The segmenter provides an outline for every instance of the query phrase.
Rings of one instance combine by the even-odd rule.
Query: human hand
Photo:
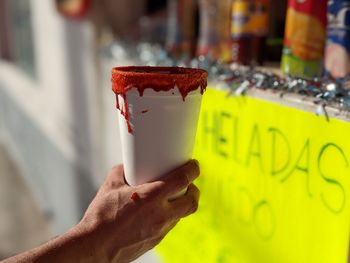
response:
[[[137,258],[158,244],[165,236],[177,223],[180,219],[193,213],[197,210],[199,197],[199,189],[192,183],[199,175],[199,169],[197,161],[192,160],[183,166],[160,179],[160,180],[138,186],[131,186],[127,185],[124,178],[123,168],[121,165],[113,168],[92,202],[87,210],[85,215],[77,227],[82,232],[87,232],[92,245],[89,249],[91,254],[98,256],[100,262],[129,262]],[[179,197],[175,200],[169,201],[170,198],[188,186],[188,189],[185,195]]]

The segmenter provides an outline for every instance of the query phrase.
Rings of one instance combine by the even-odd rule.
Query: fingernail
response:
[[[199,176],[200,173],[200,165],[198,160],[194,159],[193,160],[194,162],[196,167],[196,171]]]
[[[195,159],[192,159],[193,162],[198,166],[199,166],[199,161]]]
[[[195,180],[199,175],[199,163],[198,161],[193,159],[193,160],[188,161],[182,168],[182,172],[184,172],[188,179],[189,183]]]

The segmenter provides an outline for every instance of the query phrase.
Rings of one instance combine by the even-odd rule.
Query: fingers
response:
[[[187,192],[185,195],[174,200],[169,202],[169,210],[172,214],[173,218],[180,218],[185,217],[195,212],[198,208],[200,193],[199,189],[193,184],[189,184]]]
[[[167,175],[158,180],[163,182],[162,188],[161,190],[164,195],[169,197],[174,195],[182,190],[186,189],[195,179],[199,176],[200,172],[198,161],[194,160],[189,161],[189,162],[177,169]]]
[[[179,219],[175,219],[177,220],[173,221],[166,226],[162,231],[160,235],[150,240],[152,241],[150,243],[153,245],[148,249],[150,249],[159,244],[165,237],[176,225],[179,221]]]
[[[104,183],[104,187],[111,188],[117,188],[126,184],[124,176],[124,172],[123,165],[116,165],[118,166],[114,166],[109,173]]]
[[[187,189],[188,185],[192,183],[199,175],[200,171],[198,161],[192,159],[191,161],[162,177],[158,180],[138,186],[141,193],[145,193],[147,196],[166,197],[167,199],[172,197],[183,190]]]

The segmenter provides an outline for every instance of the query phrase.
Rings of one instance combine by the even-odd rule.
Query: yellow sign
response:
[[[248,97],[227,97],[227,92],[209,89],[205,95],[198,129],[195,156],[201,161],[202,175],[197,183],[201,191],[200,209],[195,215],[182,220],[158,247],[159,254],[165,262],[173,263],[186,262],[273,263],[347,263],[349,236],[350,209],[350,123],[332,119],[328,122],[326,118],[307,112]]]

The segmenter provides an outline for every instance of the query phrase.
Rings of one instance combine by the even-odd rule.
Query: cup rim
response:
[[[197,68],[172,67],[134,66],[123,66],[121,67],[114,67],[112,70],[112,89],[117,94],[124,94],[131,89],[138,89],[141,95],[145,89],[151,88],[157,91],[167,91],[173,89],[176,85],[184,98],[189,92],[200,88],[202,94],[207,86],[207,80],[208,74],[205,70]]]
[[[112,76],[118,75],[127,76],[131,76],[154,77],[160,77],[165,78],[163,77],[174,79],[172,78],[187,76],[195,74],[199,74],[203,75],[207,78],[207,71],[203,69],[197,68],[176,67],[156,66],[120,66],[112,68]]]

